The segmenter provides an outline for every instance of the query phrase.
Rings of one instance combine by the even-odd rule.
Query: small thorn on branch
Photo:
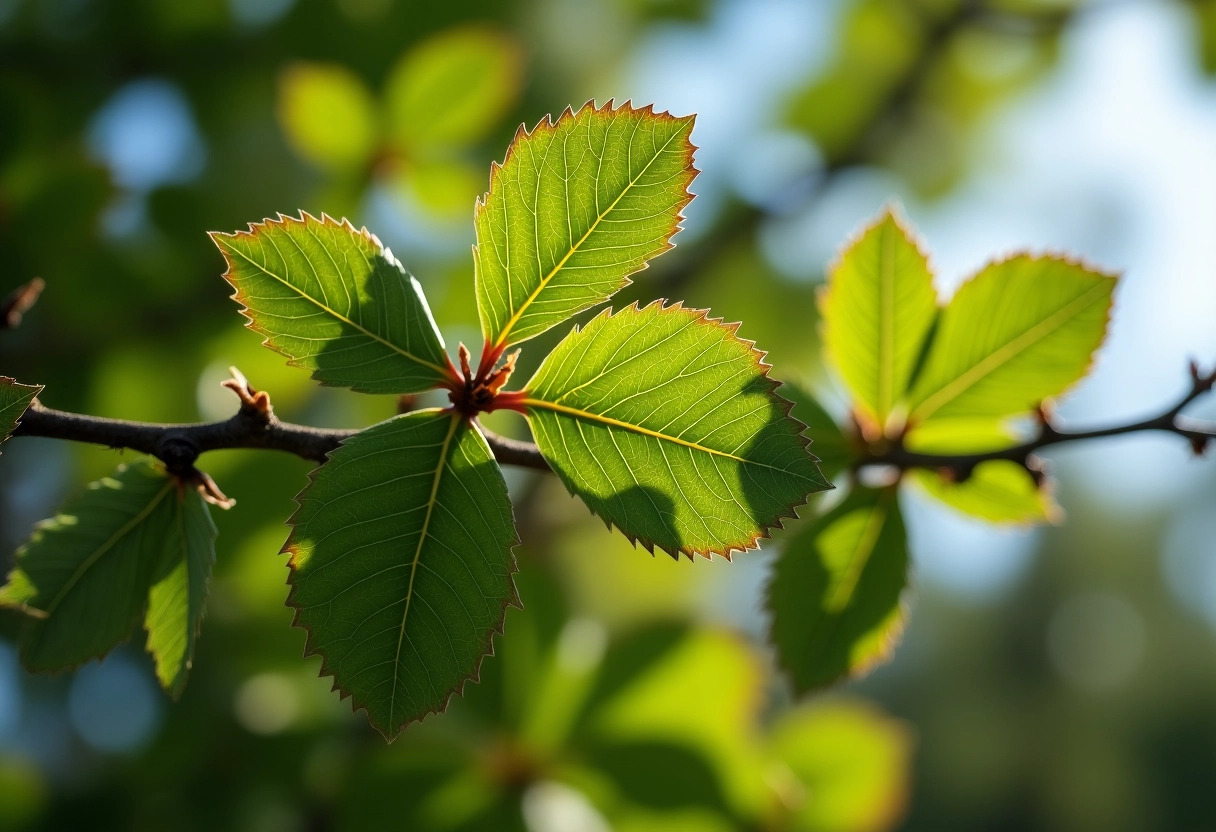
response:
[[[25,314],[34,306],[45,287],[45,282],[42,278],[36,277],[13,291],[0,302],[0,328],[7,329],[16,329],[22,321]]]
[[[232,375],[231,379],[224,380],[221,385],[233,391],[239,398],[241,405],[241,414],[253,417],[257,421],[267,425],[273,418],[273,410],[268,393],[264,391],[257,391],[250,385],[247,379],[235,366],[230,366],[229,371]]]

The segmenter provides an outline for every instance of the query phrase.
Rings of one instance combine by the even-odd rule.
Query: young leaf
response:
[[[20,422],[21,417],[34,399],[42,390],[42,386],[21,384],[8,377],[0,376],[0,443],[4,442]]]
[[[800,693],[861,673],[887,658],[902,631],[904,612],[900,599],[907,582],[907,540],[894,489],[875,490],[858,488],[830,512],[818,518],[787,542],[777,561],[769,590],[768,605],[773,617],[771,637],[780,666],[789,673],[796,691]]]
[[[266,336],[265,344],[288,357],[291,364],[311,369],[313,377],[325,385],[342,386],[369,393],[411,393],[444,385],[453,378],[443,343],[419,284],[373,234],[323,215],[319,220],[303,212],[302,218],[284,217],[250,225],[250,231],[209,234],[228,262],[225,278],[232,284],[250,328]]]
[[[752,547],[811,493],[830,488],[808,450],[801,424],[787,416],[790,404],[776,395],[761,353],[735,335],[736,326],[725,326],[700,311],[655,303],[645,308],[629,307],[611,315],[606,311],[566,337],[542,363],[522,400],[541,452],[571,492],[584,500],[593,512],[651,550],[655,545],[672,554],[723,554]]]
[[[827,289],[821,297],[824,347],[855,399],[857,413],[874,434],[880,434],[908,388],[918,358],[937,313],[937,300],[926,256],[893,212],[889,208],[844,251],[830,272]]]
[[[573,315],[607,300],[652,258],[667,250],[682,218],[681,211],[692,198],[687,189],[696,173],[691,161],[695,149],[689,139],[694,119],[623,105],[613,110],[612,101],[597,110],[591,101],[575,114],[568,109],[554,124],[546,118],[529,134],[521,125],[502,165],[492,167],[490,190],[477,204],[475,215],[477,242],[475,249],[476,289],[483,334],[495,350],[532,338]]]
[[[930,346],[925,366],[910,394],[910,423],[953,417],[1005,416],[1029,412],[1045,399],[1060,394],[1084,375],[1104,338],[1116,278],[1060,257],[1019,255],[987,266],[960,288],[941,315],[939,326]]]
[[[500,631],[506,606],[517,601],[513,583],[515,531],[505,481],[484,438],[469,421],[449,412],[421,411],[388,420],[359,433],[330,454],[301,495],[286,550],[291,556],[289,604],[297,610],[296,623],[308,630],[308,651],[323,656],[322,675],[333,675],[336,688],[367,712],[372,725],[391,740],[408,723],[444,709],[451,696],[477,675],[482,658],[492,651],[492,635]]]
[[[1045,482],[1041,486],[1021,464],[1005,460],[991,460],[978,464],[968,478],[961,482],[953,482],[935,471],[915,469],[907,473],[908,479],[934,498],[968,515],[991,522],[1017,524],[1056,522],[1060,516],[1060,510],[1053,501]]]
[[[164,672],[157,672],[171,691],[180,691],[184,678],[180,669],[171,672],[166,663],[172,658],[187,667],[210,562],[214,559],[213,536],[201,497],[151,460],[118,467],[114,475],[90,484],[84,493],[68,503],[62,513],[38,526],[29,542],[17,551],[17,565],[0,593],[0,605],[20,608],[32,617],[23,626],[19,644],[23,661],[31,670],[60,670],[103,655],[126,638],[144,613],[151,591],[155,613],[149,612],[149,646]],[[177,556],[192,560],[201,585],[189,587],[192,600],[187,616],[176,616],[190,637],[171,632],[165,582]],[[175,637],[185,642],[180,647],[171,646]]]
[[[157,677],[163,687],[176,699],[182,694],[192,662],[195,642],[201,624],[207,591],[215,555],[214,545],[217,532],[206,503],[197,489],[185,488],[174,495],[173,516],[163,544],[163,559],[153,577],[145,620],[147,647],[155,662]]]
[[[479,139],[497,122],[518,92],[522,63],[519,45],[506,35],[486,27],[469,26],[452,29],[430,38],[408,52],[394,68],[386,81],[385,100],[388,129],[408,152],[446,152]]]

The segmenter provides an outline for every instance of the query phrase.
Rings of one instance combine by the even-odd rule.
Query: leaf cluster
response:
[[[227,263],[226,277],[251,330],[320,383],[377,395],[445,391],[450,405],[408,413],[365,429],[333,451],[300,494],[284,551],[290,555],[289,604],[335,685],[390,739],[407,723],[439,710],[477,674],[509,607],[519,603],[514,584],[516,533],[505,480],[477,421],[480,414],[504,409],[525,415],[541,455],[575,497],[637,544],[690,558],[752,549],[814,492],[830,488],[787,401],[777,395],[762,353],[709,313],[662,302],[603,312],[562,339],[522,388],[508,390],[521,344],[608,300],[673,243],[694,176],[692,120],[609,102],[520,129],[476,207],[475,286],[484,343],[476,364],[463,343],[452,361],[420,285],[375,235],[327,216],[277,217],[232,234],[211,234]],[[208,570],[187,566],[164,593],[158,547],[191,552],[203,537],[153,526],[153,517],[182,530],[198,527],[191,508],[203,498],[178,478],[160,470],[161,491],[134,487],[127,469],[87,491],[76,511],[93,537],[78,541],[63,520],[24,549],[3,598],[59,628],[63,643],[44,659],[34,636],[25,652],[32,667],[63,667],[104,652],[146,608],[151,648],[158,659],[164,595],[196,622]],[[106,620],[88,638],[70,639],[92,615]],[[194,629],[173,647],[188,662]],[[81,613],[67,616],[61,597],[80,598]],[[398,104],[427,97],[417,90],[394,97]],[[137,576],[114,593],[115,573]],[[450,134],[438,126],[435,143],[452,140]]]
[[[840,427],[810,394],[800,393],[795,414],[811,426],[826,473],[855,469],[895,448],[950,457],[1012,448],[1020,443],[1022,430],[1040,421],[1052,400],[1085,376],[1106,333],[1116,278],[1065,256],[1018,254],[991,262],[973,275],[944,303],[937,295],[928,258],[911,229],[889,208],[847,244],[831,268],[820,300],[827,361],[847,390],[850,404],[846,425]],[[1048,477],[1033,465],[995,458],[968,469],[911,467],[892,472],[885,483],[852,476],[849,494],[836,506],[809,523],[784,544],[769,590],[773,642],[780,662],[801,692],[862,672],[888,656],[904,627],[909,553],[897,490],[905,482],[956,510],[989,522],[1027,524],[1059,519]]]

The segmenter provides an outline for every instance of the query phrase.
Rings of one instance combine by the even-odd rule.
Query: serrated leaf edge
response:
[[[239,313],[246,319],[245,327],[264,337],[263,346],[285,357],[289,366],[308,370],[311,377],[323,386],[344,388],[359,392],[368,392],[359,385],[349,385],[317,378],[317,371],[307,367],[272,341],[279,333],[273,333],[257,322],[256,313],[247,303],[247,298],[233,276],[235,267],[229,253],[221,243],[221,238],[238,239],[245,237],[255,237],[273,227],[287,228],[294,224],[307,226],[309,220],[330,227],[337,226],[365,239],[374,245],[385,259],[397,266],[423,299],[423,309],[438,336],[439,331],[421,288],[416,279],[378,238],[364,226],[356,228],[348,218],[337,219],[323,211],[319,218],[301,209],[298,217],[277,213],[275,218],[265,218],[261,221],[247,223],[247,229],[233,232],[208,231],[208,235],[216,245],[225,261],[226,271],[220,276],[235,290],[230,297],[240,305]],[[446,379],[455,373],[449,368],[445,368],[415,356],[339,315],[334,310],[324,307],[328,312],[405,357],[434,370]],[[300,294],[315,303],[315,299]],[[252,262],[265,273],[264,268]]]
[[[615,114],[624,111],[630,114],[647,114],[659,120],[679,122],[694,118],[695,115],[676,117],[668,111],[657,112],[652,104],[636,109],[629,98],[616,107],[614,98],[609,98],[602,107],[597,107],[594,99],[589,99],[575,111],[569,104],[554,121],[551,113],[540,119],[530,131],[524,122],[517,127],[502,162],[491,161],[489,186],[487,191],[476,199],[474,210],[474,224],[486,209],[487,201],[495,192],[500,172],[512,159],[520,143],[542,131],[554,131],[566,119],[575,119],[589,109],[596,114]],[[672,237],[683,228],[684,211],[695,196],[687,189],[701,172],[695,165],[693,158],[699,147],[693,144],[690,135],[685,137],[685,149],[689,160],[688,169],[691,173],[669,234],[662,249],[643,263],[640,268],[623,276],[616,292],[634,283],[631,277],[649,268],[650,261],[675,247]],[[521,307],[489,346],[497,350],[521,341],[509,341],[507,337],[523,310],[530,304],[530,300]],[[534,297],[560,269],[554,269],[551,274],[544,278]],[[475,242],[472,247],[475,264],[479,255],[479,246]],[[594,308],[598,303],[583,308]]]
[[[300,622],[301,610],[292,604],[295,594],[294,563],[298,553],[295,540],[296,520],[303,507],[302,499],[315,482],[317,474],[326,463],[322,463],[309,472],[307,485],[293,498],[296,508],[285,523],[291,530],[279,554],[289,556],[287,582],[289,592],[285,604],[293,610],[292,626],[304,630],[306,637],[304,659],[316,655],[322,658],[318,678],[333,678],[331,692],[338,691],[340,701],[350,699],[353,713],[364,711],[371,726],[390,744],[410,725],[424,721],[428,715],[445,713],[454,696],[462,696],[467,683],[480,683],[480,670],[485,659],[495,655],[495,636],[503,634],[507,609],[511,607],[524,609],[513,576],[519,571],[514,552],[520,541],[512,507],[512,527],[514,540],[509,545],[508,575],[510,592],[503,601],[498,621],[487,634],[485,643],[472,669],[443,694],[442,703],[410,718],[398,726],[380,726],[372,719],[369,707],[353,693],[342,689],[334,673],[330,670],[327,658],[314,643],[312,628]],[[482,432],[474,421],[464,419],[482,442],[488,445]],[[356,434],[341,442],[340,447],[359,439],[360,434]],[[444,413],[444,409],[433,408],[415,412]],[[327,461],[335,449],[326,453]]]
[[[1079,268],[1091,275],[1114,282],[1111,291],[1111,299],[1106,305],[1101,338],[1097,347],[1091,351],[1085,367],[1076,380],[1052,396],[1046,398],[1052,400],[1064,396],[1089,375],[1096,364],[1098,352],[1108,336],[1110,323],[1113,313],[1113,293],[1122,275],[1122,271],[1110,271],[1095,265],[1084,258],[1049,249],[1038,251],[1027,249],[1020,249],[989,259],[979,268],[970,274],[955,290],[949,300],[939,306],[939,314],[945,311],[960,291],[974,283],[989,270],[1020,260],[1035,262],[1054,261]],[[928,417],[918,414],[918,406],[909,408],[908,419],[909,426],[929,421],[936,410],[940,410],[941,404],[930,412]],[[916,388],[914,378],[909,393]],[[1076,303],[1080,297],[1070,303]]]
[[[911,612],[914,587],[912,564],[910,557],[906,559],[905,581],[897,602],[898,616],[879,643],[879,649],[864,661],[850,667],[846,672],[831,679],[804,687],[798,684],[795,678],[796,672],[785,660],[775,638],[775,610],[773,604],[773,592],[777,580],[775,563],[769,566],[770,572],[764,588],[764,608],[769,613],[766,641],[771,647],[776,664],[783,673],[797,696],[803,696],[830,688],[844,681],[860,679],[867,675],[877,667],[890,661],[903,638]],[[814,518],[811,522],[819,521],[845,503],[841,502]],[[888,487],[890,500],[898,511],[896,487]],[[845,495],[845,501],[852,495]],[[784,556],[782,551],[777,557]]]
[[[615,311],[610,307],[604,309],[583,326],[575,325],[565,337],[571,337],[597,319],[610,317],[627,312],[638,313],[658,305],[660,312],[674,312],[687,314],[698,324],[720,328],[745,347],[768,386],[766,393],[774,399],[784,418],[794,423],[797,429],[795,435],[802,449],[817,466],[819,459],[809,451],[812,441],[805,433],[807,426],[790,414],[795,404],[775,392],[783,383],[768,375],[772,365],[766,362],[767,352],[757,349],[753,340],[742,338],[736,334],[742,322],[723,323],[723,318],[709,318],[710,310],[684,307],[681,300],[665,306],[666,298],[660,298],[643,307],[637,302]],[[600,518],[610,530],[614,528],[627,538],[635,548],[640,545],[653,556],[657,547],[678,561],[681,554],[687,556],[692,563],[697,555],[712,561],[712,556],[716,554],[730,561],[733,553],[759,549],[761,540],[771,539],[771,530],[785,528],[784,520],[799,520],[797,509],[808,503],[811,494],[820,492],[809,492],[800,501],[791,503],[785,510],[775,516],[771,524],[761,525],[760,531],[745,542],[727,544],[720,547],[666,547],[640,536],[632,534],[598,512],[579,498],[593,515]],[[828,490],[835,488],[824,478]],[[577,494],[570,492],[572,497],[578,498]]]
[[[831,323],[827,310],[835,289],[835,275],[842,266],[845,259],[870,233],[889,218],[923,259],[932,284],[939,316],[944,307],[936,285],[936,273],[926,241],[907,217],[901,205],[895,201],[888,201],[877,216],[852,233],[839,247],[826,270],[826,281],[816,291],[816,305],[820,314],[819,335],[824,361],[843,382],[843,377],[829,344],[828,334]],[[873,429],[881,436],[885,431],[886,424],[881,424],[868,413],[853,407],[853,412],[872,424]],[[891,403],[891,414],[896,413],[910,390],[906,390],[901,394],[896,395]]]
[[[29,397],[13,425],[13,431],[21,424],[21,419],[28,409],[30,404],[45,388],[43,385],[29,385],[19,382],[14,378],[6,376],[0,376],[0,386],[10,386],[16,388],[23,388],[34,391]],[[0,435],[0,445],[13,435],[10,432]]]

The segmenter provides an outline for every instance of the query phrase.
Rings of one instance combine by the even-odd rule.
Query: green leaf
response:
[[[1021,524],[1051,522],[1058,522],[1061,516],[1060,510],[1051,497],[1047,481],[1041,487],[1023,466],[1015,462],[1004,460],[991,460],[978,464],[968,478],[961,482],[955,482],[935,471],[920,469],[909,471],[906,477],[934,498],[965,514],[995,523]]]
[[[988,265],[960,288],[944,311],[921,373],[910,396],[911,423],[954,417],[1006,416],[1029,412],[1045,399],[1059,394],[1084,376],[1104,338],[1116,278],[1060,257],[1020,255]]]
[[[519,44],[504,33],[480,26],[454,28],[428,39],[405,55],[391,72],[386,83],[385,100],[389,130],[408,152],[450,152],[455,147],[479,140],[497,123],[518,94],[523,60]]]
[[[790,799],[781,806],[793,815],[793,823],[781,827],[812,832],[873,832],[895,828],[906,809],[911,783],[911,759],[914,742],[908,727],[865,703],[842,700],[821,703],[784,712],[772,727],[768,747],[770,757],[780,761],[801,788],[782,790]]]
[[[600,304],[630,282],[628,276],[645,267],[648,260],[669,249],[691,196],[686,189],[696,174],[691,160],[695,149],[689,138],[695,118],[653,113],[653,108],[635,109],[627,103],[613,110],[612,101],[597,110],[591,101],[576,114],[567,109],[555,123],[543,119],[530,134],[520,126],[503,164],[492,167],[490,190],[476,205],[476,288],[482,329],[488,343],[496,350],[536,336],[578,312]]]
[[[817,519],[788,541],[776,562],[767,603],[773,617],[771,640],[775,645],[780,666],[789,673],[796,691],[800,693],[864,672],[888,657],[903,629],[904,612],[900,599],[907,582],[907,540],[894,489],[875,490],[858,488],[831,511]]]
[[[854,455],[849,442],[833,418],[811,394],[801,386],[783,381],[782,395],[793,403],[792,416],[807,426],[806,434],[812,439],[811,449],[819,459],[819,466],[825,478],[830,480],[847,467]]]
[[[102,656],[127,637],[148,608],[149,647],[157,661],[159,678],[173,694],[180,692],[189,662],[213,552],[214,531],[199,493],[167,474],[159,463],[149,460],[118,467],[113,476],[91,483],[83,493],[69,502],[58,516],[39,524],[30,540],[17,551],[16,567],[0,592],[0,605],[20,608],[30,615],[19,636],[22,660],[32,670],[62,670]],[[180,603],[169,596],[179,559],[189,560],[189,584]]]
[[[990,452],[1011,447],[1017,443],[1017,436],[1001,418],[957,418],[934,420],[913,426],[904,437],[904,445],[910,451],[921,453],[946,454],[954,455]]]
[[[476,427],[456,414],[435,410],[412,413],[380,423],[345,441],[312,476],[312,481],[298,498],[299,507],[285,551],[291,554],[290,603],[296,610],[296,623],[308,630],[308,652],[323,656],[322,675],[333,675],[337,689],[367,711],[372,725],[391,740],[407,723],[443,710],[451,696],[477,675],[482,658],[492,651],[492,634],[500,632],[506,605],[518,602],[513,582],[515,530],[504,479],[486,442]]]
[[[214,545],[217,532],[206,503],[197,489],[185,488],[175,497],[176,507],[166,538],[162,544],[164,555],[149,591],[145,625],[147,632],[147,648],[154,658],[157,677],[163,687],[175,698],[181,696],[192,664],[195,642],[202,620],[208,585],[215,557]]]
[[[856,411],[870,431],[879,436],[907,391],[917,361],[937,313],[937,300],[927,258],[890,208],[845,249],[830,272],[826,291],[821,297],[824,347],[854,398]]]
[[[672,554],[723,554],[752,547],[811,493],[830,488],[808,450],[801,424],[788,417],[789,403],[776,395],[761,354],[734,334],[737,326],[725,326],[700,311],[655,303],[645,308],[629,307],[611,315],[606,310],[581,329],[574,329],[544,361],[528,385],[523,403],[541,452],[571,492],[583,499],[596,514],[651,550],[655,545]]]
[[[446,384],[453,376],[443,343],[419,284],[373,234],[323,215],[319,220],[303,212],[302,218],[284,217],[250,225],[250,230],[229,234],[210,232],[229,265],[224,276],[234,287],[250,328],[266,336],[265,344],[290,358],[290,364],[307,368],[321,384],[348,387],[364,393],[401,393],[418,392]]]
[[[20,423],[20,419],[36,396],[44,389],[41,385],[27,385],[16,382],[13,378],[0,376],[0,443],[6,440]]]
[[[376,104],[363,82],[351,71],[339,65],[298,63],[287,68],[279,78],[278,115],[280,123],[292,147],[298,155],[321,168],[336,170],[354,169],[366,164],[374,151],[378,132]]]

